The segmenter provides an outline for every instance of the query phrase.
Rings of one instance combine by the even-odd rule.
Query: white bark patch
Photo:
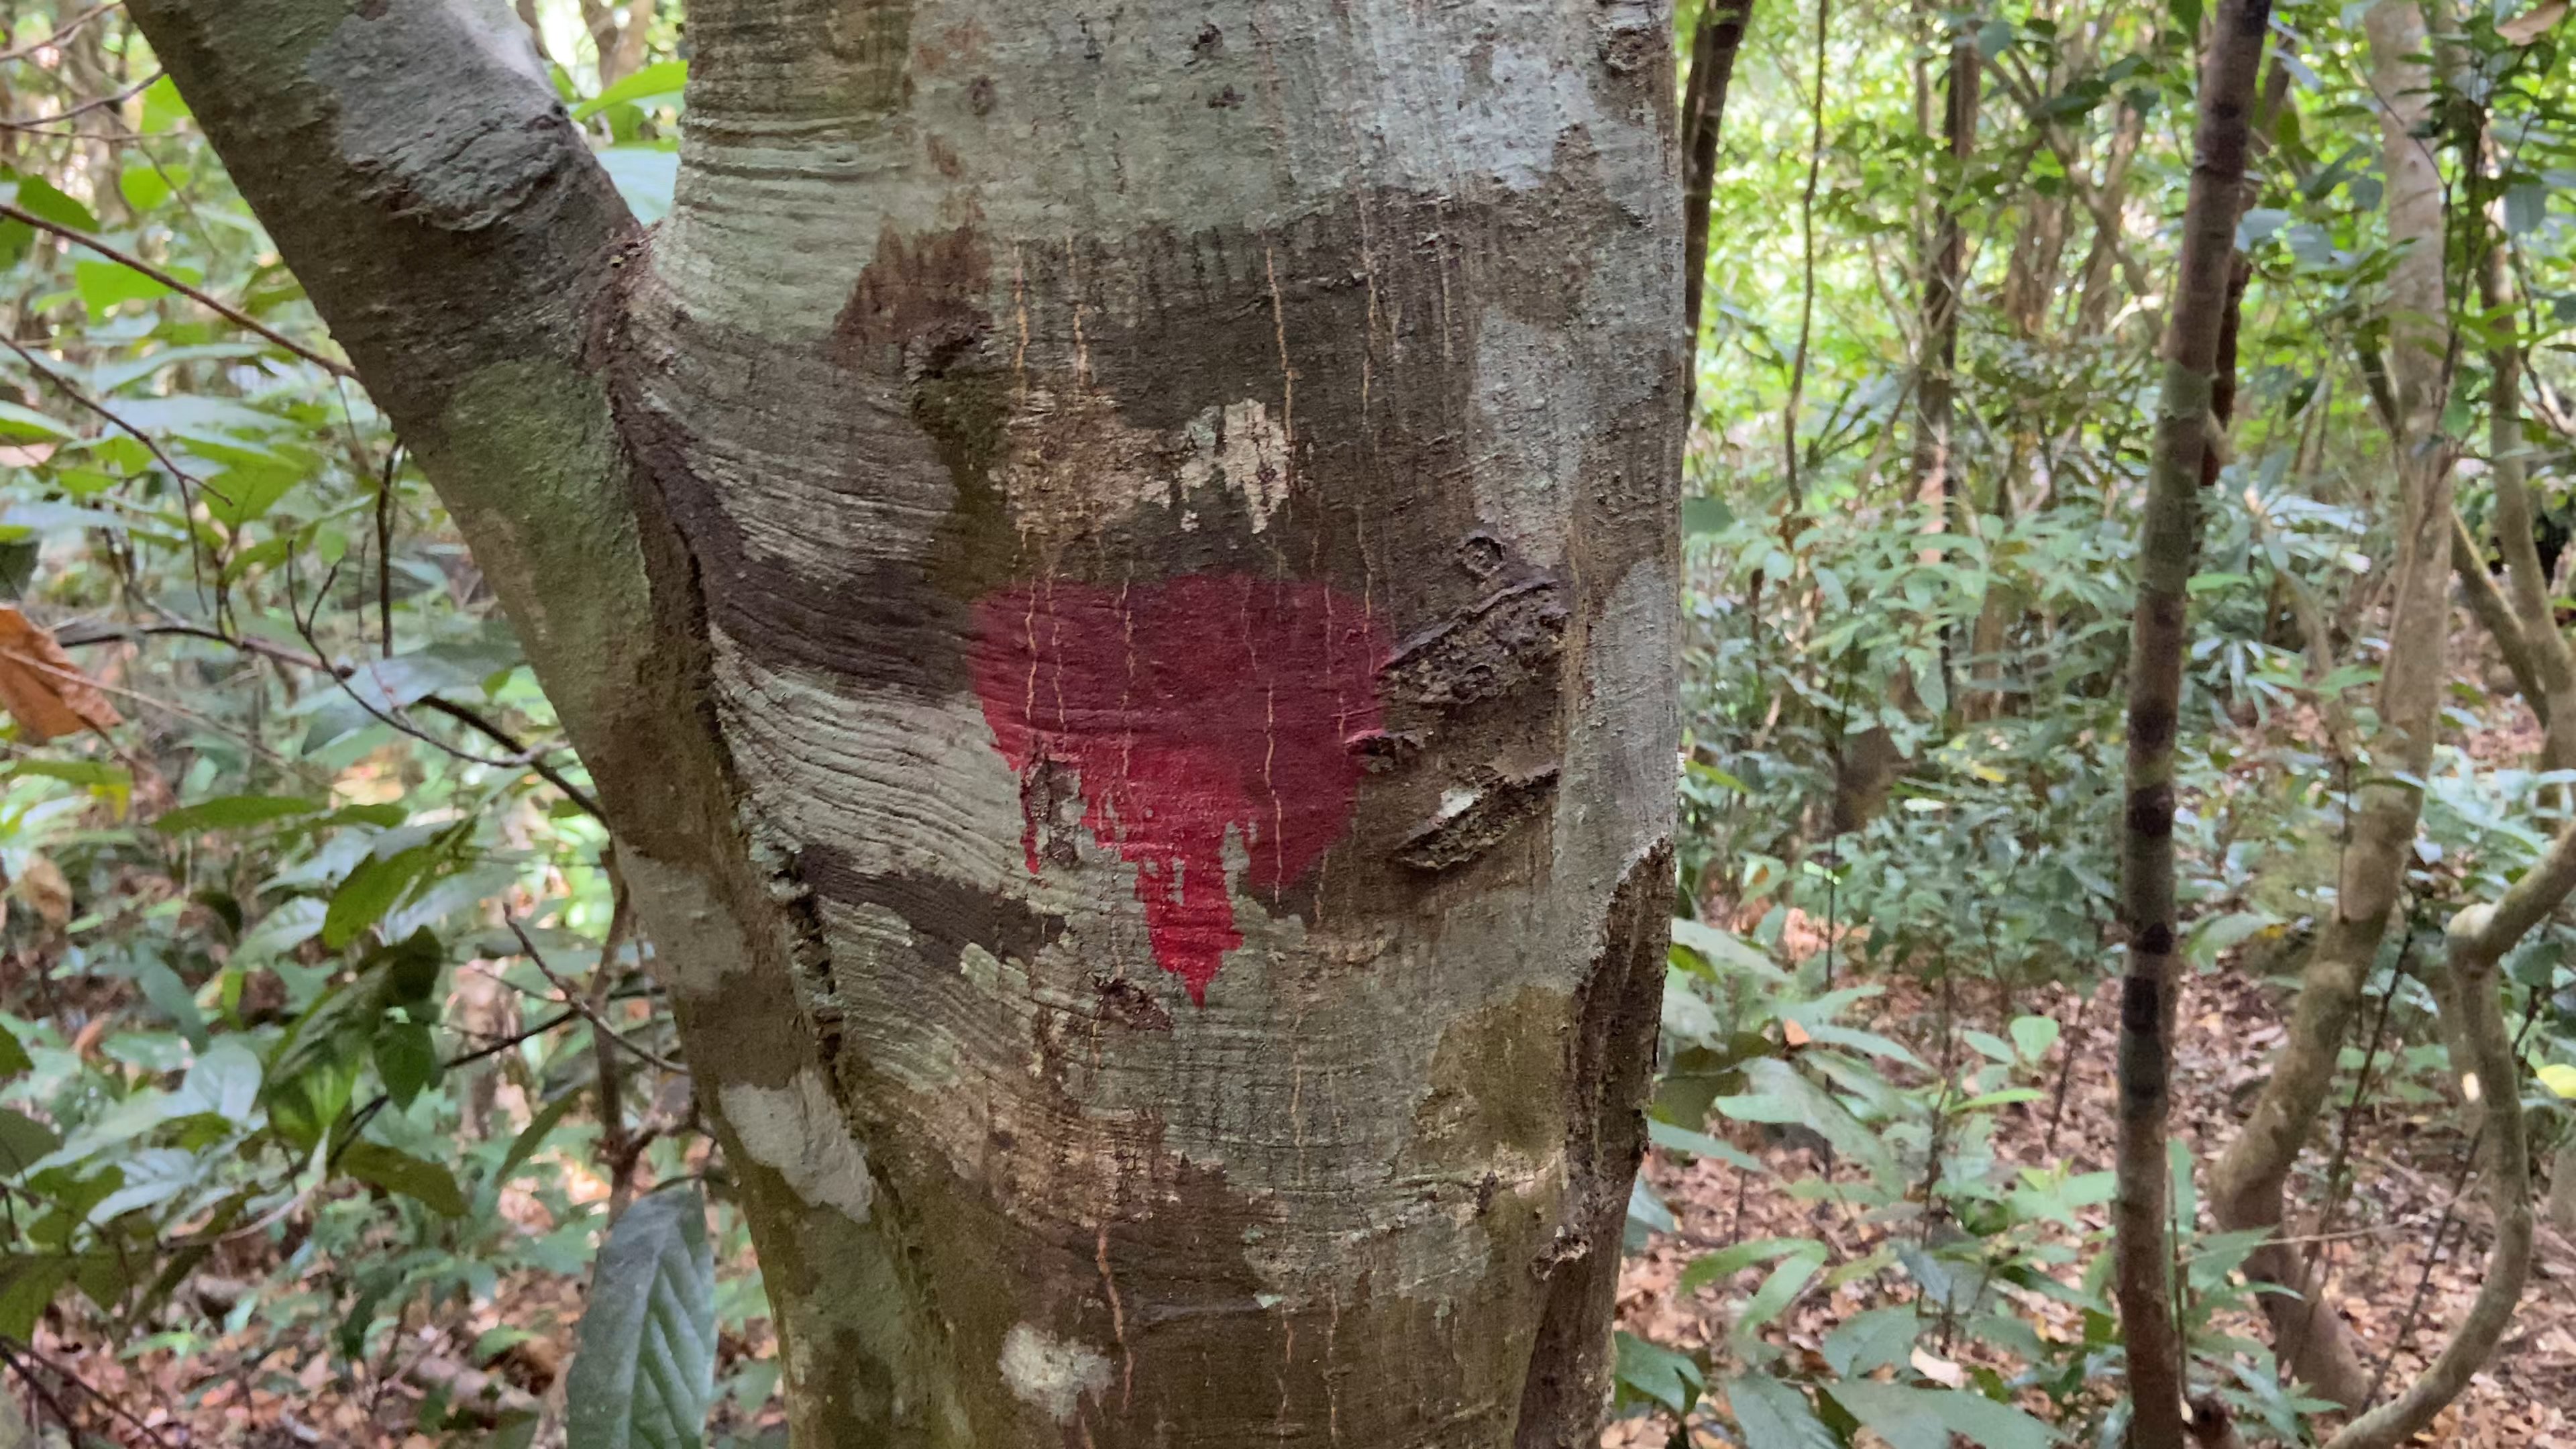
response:
[[[1205,410],[1183,429],[1191,451],[1179,470],[1184,506],[1190,493],[1220,482],[1243,497],[1255,533],[1263,531],[1273,512],[1286,500],[1289,484],[1289,440],[1283,426],[1271,418],[1264,402],[1247,400]]]
[[[866,1222],[872,1205],[873,1185],[864,1150],[849,1132],[838,1105],[817,1073],[811,1067],[800,1070],[789,1088],[769,1088],[745,1082],[726,1082],[718,1093],[724,1111],[750,1157],[779,1172],[799,1198],[810,1204],[831,1207],[854,1221]]]
[[[1057,1423],[1071,1421],[1083,1393],[1102,1396],[1111,1381],[1112,1366],[1106,1357],[1079,1343],[1054,1337],[1026,1322],[1014,1326],[1005,1338],[999,1360],[1000,1372],[1016,1397],[1048,1414]]]
[[[1100,530],[1145,507],[1182,508],[1184,527],[1194,527],[1203,508],[1196,495],[1218,488],[1235,495],[1256,534],[1286,500],[1290,487],[1289,440],[1284,424],[1258,399],[1208,407],[1182,427],[1165,434],[1127,424],[1110,397],[1086,388],[1064,394],[1032,389],[1009,424],[1013,447],[1001,478],[1018,527],[1043,546]]]

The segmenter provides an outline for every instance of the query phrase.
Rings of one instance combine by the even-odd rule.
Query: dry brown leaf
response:
[[[16,606],[0,604],[0,703],[17,722],[23,739],[35,744],[78,732],[85,726],[105,730],[122,722],[105,695],[87,680],[50,632],[27,618]]]
[[[2499,23],[2496,28],[2499,35],[2515,45],[2529,45],[2564,19],[2569,9],[2569,0],[2547,0],[2511,20]]]
[[[73,901],[70,885],[60,868],[45,855],[31,854],[12,885],[13,890],[52,928],[59,930],[71,919]]]

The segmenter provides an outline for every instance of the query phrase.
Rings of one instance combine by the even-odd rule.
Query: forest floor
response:
[[[581,1304],[578,1279],[533,1273],[510,1276],[492,1302],[411,1319],[376,1355],[381,1371],[345,1375],[318,1332],[279,1335],[263,1322],[182,1351],[114,1345],[89,1332],[40,1329],[36,1352],[89,1386],[40,1371],[79,1420],[113,1442],[137,1446],[239,1446],[243,1449],[440,1449],[485,1438],[422,1426],[443,1399],[494,1398],[554,1409]],[[2419,1369],[2473,1294],[2491,1241],[2492,1219],[2471,1197],[2427,1278],[2426,1257],[2464,1146],[2439,1101],[2358,1113],[2352,1153],[2357,1181],[2331,1252],[2336,1300],[2374,1363],[2405,1330],[2389,1374],[2392,1387]],[[2503,1349],[2428,1441],[2474,1449],[2576,1449],[2576,1247],[2543,1228],[2532,1280]],[[1868,1256],[1895,1231],[1834,1200],[1799,1201],[1779,1188],[1817,1173],[1806,1150],[1744,1130],[1735,1139],[1775,1168],[1777,1178],[1752,1178],[1709,1158],[1682,1165],[1658,1152],[1646,1169],[1687,1235],[1706,1245],[1775,1236],[1822,1239],[1840,1264]],[[2006,1012],[2054,1015],[2065,1028],[2046,1065],[2048,1089],[2066,1073],[2062,1116],[2049,1098],[2003,1108],[1995,1126],[1999,1161],[2016,1166],[2065,1164],[2078,1173],[2109,1168],[2114,1128],[2114,987],[2085,996],[2054,984],[2026,993]],[[2231,973],[2194,979],[2178,1049],[2176,1131],[2206,1160],[2227,1141],[2280,1033],[2278,996]],[[1681,1268],[1701,1249],[1663,1237],[1629,1262],[1619,1295],[1622,1326],[1664,1345],[1719,1345],[1717,1380],[1726,1376],[1725,1329],[1760,1270],[1682,1296],[1674,1291]],[[1901,1273],[1887,1270],[1825,1288],[1826,1274],[1763,1336],[1795,1354],[1811,1354],[1832,1326],[1864,1310],[1908,1302],[1915,1291]],[[1874,1024],[1936,1056],[1921,1027],[1939,1016],[1918,985],[1902,981],[1875,1002]],[[1652,1416],[1613,1424],[1603,1449],[1662,1449],[1672,1423]],[[776,1428],[775,1409],[725,1403],[719,1418],[754,1444]],[[2042,1335],[2081,1337],[2076,1309],[2025,1296]],[[728,1334],[721,1350],[736,1365],[775,1353],[758,1319],[747,1338]],[[2004,1361],[1962,1337],[1950,1350],[1960,1365]],[[506,1328],[531,1335],[490,1357],[491,1334]],[[1695,1424],[1693,1445],[1725,1442]],[[2422,1310],[2407,1321],[2420,1284]]]
[[[2493,1240],[2493,1219],[2471,1186],[2439,1253],[2426,1263],[2466,1146],[2439,1100],[2411,1106],[2381,1105],[2356,1113],[2351,1154],[2354,1185],[2327,1250],[2333,1297],[2375,1367],[2397,1342],[2384,1393],[2394,1394],[2437,1352],[2475,1293]],[[2542,1225],[2529,1287],[2495,1358],[2422,1442],[2476,1449],[2576,1449],[2576,1246]],[[1777,1184],[1817,1176],[1808,1151],[1740,1129],[1734,1141],[1772,1166],[1777,1179],[1758,1178],[1710,1158],[1681,1165],[1658,1150],[1646,1169],[1687,1237],[1707,1246],[1767,1237],[1815,1237],[1833,1249],[1827,1267],[1864,1258],[1909,1226],[1866,1223],[1858,1210],[1832,1200],[1798,1201]],[[2116,983],[2106,982],[2090,996],[2057,984],[2023,994],[2000,1019],[2029,1012],[2054,1016],[2064,1029],[2046,1064],[2049,1089],[2066,1073],[2062,1121],[2049,1098],[2003,1108],[1995,1128],[1998,1162],[2015,1167],[2066,1164],[2077,1173],[2109,1170],[2115,1134]],[[2235,973],[2201,976],[2188,983],[2176,1062],[2175,1131],[2206,1165],[2230,1141],[2282,1035],[2282,998]],[[1759,1267],[1686,1296],[1675,1292],[1680,1271],[1705,1248],[1661,1236],[1626,1266],[1618,1299],[1622,1327],[1665,1346],[1716,1345],[1718,1383],[1731,1367],[1724,1347],[1732,1314],[1763,1276]],[[1812,1354],[1833,1326],[1864,1310],[1908,1302],[1918,1290],[1893,1269],[1825,1289],[1827,1273],[1762,1337],[1796,1355]],[[1875,1025],[1937,1060],[1919,1025],[1939,1018],[1920,986],[1901,981],[1875,1002]],[[2042,1337],[2081,1341],[2079,1310],[2035,1295],[2018,1295]],[[1612,1425],[1603,1449],[1661,1449],[1671,1438],[1670,1418],[1651,1416]],[[2309,1193],[2293,1220],[2316,1223],[2322,1164],[2311,1160],[2293,1186]],[[2008,1362],[1961,1334],[1952,1354],[1961,1365]],[[2088,1228],[2102,1228],[2108,1205],[2085,1210]],[[1694,1446],[1727,1442],[1694,1426]],[[2232,1331],[2263,1337],[2248,1315]]]

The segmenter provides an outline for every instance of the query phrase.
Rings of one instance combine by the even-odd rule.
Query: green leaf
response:
[[[1823,1256],[1826,1248],[1816,1240],[1799,1238],[1766,1238],[1733,1244],[1695,1259],[1685,1268],[1678,1281],[1678,1291],[1687,1294],[1755,1264],[1793,1255]]]
[[[1767,1174],[1770,1169],[1758,1159],[1709,1134],[1680,1127],[1657,1118],[1649,1118],[1649,1139],[1656,1146],[1698,1157],[1707,1157],[1724,1162],[1740,1171]]]
[[[2049,1449],[2056,1437],[2047,1425],[2024,1412],[1966,1390],[1926,1389],[1865,1379],[1838,1382],[1828,1391],[1862,1424],[1877,1432],[1895,1449],[1948,1449],[1954,1432],[1988,1449]]]
[[[451,1173],[446,1168],[376,1142],[361,1140],[346,1144],[340,1151],[338,1167],[352,1177],[421,1202],[442,1216],[455,1217],[464,1215],[469,1205]]]
[[[129,301],[149,301],[174,294],[167,285],[135,269],[110,261],[83,259],[74,263],[75,284],[84,304],[94,314],[102,314],[118,304]]]
[[[1747,1301],[1732,1330],[1733,1335],[1739,1342],[1751,1339],[1758,1330],[1787,1309],[1822,1266],[1822,1257],[1801,1254],[1788,1258],[1777,1265]]]
[[[1696,957],[1709,968],[1724,971],[1740,971],[1779,985],[1790,985],[1790,977],[1759,951],[1733,934],[1694,920],[1676,917],[1671,926],[1674,947]]]
[[[602,1247],[580,1327],[578,1349],[567,1380],[567,1449],[697,1449],[712,1398],[716,1333],[712,1255],[704,1224],[704,1205],[694,1182],[647,1195],[626,1209]]]
[[[1878,1369],[1906,1362],[1921,1329],[1921,1314],[1915,1306],[1911,1304],[1867,1310],[1843,1322],[1826,1335],[1820,1350],[1837,1377],[1849,1379],[1865,1377]]]
[[[186,180],[185,168],[172,168],[168,175],[150,162],[137,162],[126,165],[119,173],[118,182],[119,191],[131,208],[138,212],[151,210],[166,201],[172,193],[172,180]]]
[[[96,232],[101,228],[98,219],[84,204],[71,197],[40,176],[11,173],[15,182],[15,203],[23,210],[45,221],[83,232]]]
[[[32,1061],[15,1035],[4,1025],[0,1025],[0,1080],[7,1080],[32,1069]]]
[[[374,1060],[388,1096],[397,1110],[406,1110],[421,1091],[438,1078],[440,1062],[429,1025],[422,1022],[387,1020],[379,1029],[373,1047]]]
[[[174,82],[165,76],[146,88],[141,97],[141,127],[147,133],[166,131],[191,119],[191,113],[179,94]]]
[[[2566,1099],[2576,1099],[2576,1067],[2561,1063],[2549,1063],[2538,1068],[2535,1074],[2540,1083],[2558,1097]]]
[[[206,800],[164,813],[153,822],[157,830],[172,835],[212,830],[239,829],[315,813],[328,807],[325,803],[299,798],[262,795],[230,795]]]
[[[1683,500],[1681,507],[1682,528],[1685,538],[1705,537],[1721,533],[1734,522],[1733,512],[1723,500],[1711,497],[1691,497]]]
[[[686,61],[674,60],[645,66],[571,109],[571,118],[576,121],[584,120],[612,105],[626,104],[648,107],[683,93],[687,69]]]
[[[0,1108],[0,1176],[15,1176],[59,1147],[60,1139],[52,1128],[12,1109]]]
[[[134,961],[132,975],[148,1002],[171,1022],[193,1048],[202,1051],[208,1046],[208,1036],[203,1016],[196,1004],[193,993],[171,965],[157,956],[141,956]]]
[[[1838,1440],[1829,1427],[1817,1416],[1802,1390],[1759,1373],[1747,1373],[1725,1384],[1726,1403],[1745,1439],[1746,1449],[1839,1449]]]
[[[416,847],[383,859],[371,858],[359,865],[334,892],[329,902],[321,934],[325,947],[340,950],[377,923],[431,865],[435,856],[427,847]]]
[[[1705,1371],[1692,1357],[1657,1345],[1622,1330],[1614,1340],[1614,1374],[1619,1387],[1629,1395],[1663,1405],[1678,1414],[1688,1414],[1705,1385]]]
[[[514,1140],[490,1180],[495,1187],[507,1183],[519,1167],[529,1160],[563,1118],[581,1099],[579,1091],[567,1090],[534,1113],[528,1125]]]
[[[59,1288],[70,1278],[77,1261],[66,1255],[14,1255],[0,1261],[0,1334],[23,1344],[31,1338],[34,1324]]]
[[[1804,1125],[1821,1136],[1840,1153],[1863,1165],[1880,1184],[1890,1183],[1900,1174],[1892,1151],[1881,1135],[1860,1123],[1836,1099],[1785,1063],[1769,1057],[1748,1063],[1745,1071],[1751,1094],[1717,1098],[1713,1105],[1722,1113],[1737,1120]]]
[[[2025,1062],[2035,1064],[2041,1061],[2059,1038],[2062,1028],[2056,1018],[2040,1015],[2026,1015],[2015,1018],[2008,1027],[2015,1047]]]
[[[0,401],[0,440],[19,442],[69,439],[77,435],[71,428],[40,412],[14,402]]]

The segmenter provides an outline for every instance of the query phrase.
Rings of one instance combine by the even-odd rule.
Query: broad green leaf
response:
[[[15,1035],[4,1025],[0,1025],[0,1081],[7,1080],[32,1069],[32,1061]]]
[[[324,946],[334,950],[343,949],[382,918],[432,864],[435,856],[427,847],[416,847],[383,859],[371,858],[360,864],[332,894],[321,933]]]
[[[15,402],[0,401],[0,441],[21,442],[68,439],[77,435],[73,429],[47,415]]]
[[[2549,1063],[2538,1068],[2535,1074],[2540,1083],[2558,1097],[2566,1099],[2576,1099],[2576,1067],[2561,1063]]]
[[[1837,1376],[1848,1379],[1866,1377],[1880,1368],[1905,1363],[1921,1329],[1921,1312],[1912,1304],[1867,1310],[1850,1318],[1828,1333],[1821,1346],[1822,1354]]]
[[[1671,927],[1674,946],[1697,957],[1709,967],[1723,971],[1742,971],[1779,985],[1789,985],[1790,977],[1760,952],[1731,933],[1688,918],[1675,918]]]
[[[102,314],[118,304],[130,301],[150,301],[173,294],[172,289],[160,281],[132,268],[111,261],[84,259],[74,263],[75,284],[84,304],[95,314]],[[193,283],[196,279],[177,268],[170,268],[171,273]]]
[[[1966,1390],[1928,1389],[1866,1379],[1838,1382],[1828,1391],[1860,1422],[1884,1437],[1894,1449],[1950,1449],[1951,1434],[1958,1434],[1987,1449],[2049,1449],[2057,1437],[2046,1424],[2024,1412]]]
[[[1803,1390],[1754,1371],[1727,1382],[1725,1390],[1728,1408],[1744,1437],[1746,1449],[1839,1449],[1839,1442],[1830,1428],[1817,1417]]]
[[[1752,1093],[1715,1099],[1715,1109],[1738,1120],[1803,1125],[1821,1136],[1840,1153],[1863,1165],[1877,1182],[1888,1184],[1899,1175],[1894,1154],[1883,1137],[1854,1118],[1836,1099],[1785,1062],[1765,1057],[1749,1063],[1745,1070]]]
[[[262,795],[233,795],[210,799],[164,813],[153,822],[162,833],[174,835],[201,831],[237,829],[312,814],[328,807],[325,803],[300,798]]]
[[[1749,1340],[1764,1326],[1786,1310],[1822,1266],[1822,1257],[1801,1254],[1786,1259],[1775,1266],[1748,1300],[1733,1327],[1732,1334],[1739,1341]]]
[[[1712,497],[1693,497],[1683,500],[1681,507],[1683,533],[1685,537],[1705,537],[1721,533],[1734,522],[1734,514],[1725,501]]]
[[[24,1344],[32,1337],[34,1323],[60,1287],[71,1278],[76,1260],[66,1255],[12,1255],[0,1261],[0,1335]]]
[[[89,208],[42,177],[15,173],[4,173],[14,180],[15,204],[28,213],[61,226],[84,232],[97,232],[100,228],[98,220]]]
[[[2041,1015],[2024,1015],[2013,1019],[2009,1029],[2014,1045],[2025,1062],[2035,1064],[2041,1061],[2058,1040],[2063,1027],[2055,1018]]]
[[[13,1109],[0,1108],[0,1176],[16,1176],[60,1147],[60,1139],[53,1129]]]
[[[1824,1245],[1812,1239],[1794,1238],[1766,1238],[1733,1244],[1695,1259],[1685,1268],[1678,1281],[1678,1292],[1689,1293],[1756,1264],[1794,1255],[1825,1256]]]
[[[1657,1403],[1679,1414],[1687,1414],[1705,1385],[1705,1373],[1700,1364],[1689,1356],[1655,1344],[1622,1330],[1617,1333],[1614,1343],[1614,1373],[1619,1386],[1630,1395]]]
[[[615,1224],[601,1249],[567,1383],[567,1449],[697,1449],[712,1398],[716,1332],[712,1252],[705,1231],[703,1202],[694,1182],[655,1192],[635,1202]]]
[[[570,117],[576,121],[585,120],[612,105],[627,104],[647,107],[666,101],[683,93],[687,69],[686,61],[674,60],[645,66],[603,90],[600,94],[573,107]]]
[[[495,1186],[506,1184],[520,1166],[542,1147],[547,1138],[564,1117],[582,1099],[578,1091],[565,1091],[537,1111],[528,1124],[514,1140],[490,1179]]]
[[[245,1124],[256,1109],[263,1076],[260,1060],[251,1047],[237,1036],[220,1038],[199,1055],[172,1101],[175,1116],[202,1112]]]
[[[419,1201],[443,1216],[458,1217],[467,1212],[468,1202],[447,1168],[374,1141],[358,1140],[340,1149],[338,1168],[354,1178]]]
[[[1659,1119],[1649,1118],[1649,1139],[1656,1146],[1694,1156],[1714,1158],[1742,1171],[1767,1175],[1769,1168],[1758,1159],[1709,1134],[1680,1127]]]
[[[407,1110],[420,1091],[438,1079],[440,1064],[430,1027],[424,1022],[388,1019],[378,1030],[373,1049],[375,1062],[389,1099],[397,1110]]]
[[[190,120],[191,114],[172,80],[165,76],[148,86],[141,96],[141,127],[146,134],[169,130]]]

